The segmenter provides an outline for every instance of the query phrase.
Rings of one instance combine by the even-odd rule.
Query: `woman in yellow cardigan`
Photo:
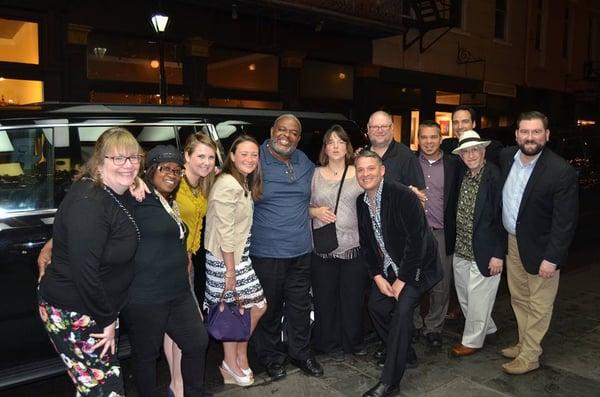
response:
[[[207,197],[215,179],[216,146],[212,139],[202,133],[196,133],[189,136],[184,147],[185,165],[185,174],[180,183],[176,196],[176,200],[182,219],[188,228],[188,234],[186,242],[188,257],[188,269],[192,291],[195,291],[194,284],[201,288],[196,288],[203,295],[204,279],[205,272],[202,259],[198,252],[200,247],[203,219],[206,214],[208,205]],[[164,345],[164,350],[170,370],[171,380],[167,395],[169,397],[183,397],[183,384],[180,365],[181,359],[181,349],[165,334]],[[194,274],[201,275],[200,279],[194,283]],[[204,296],[200,295],[201,301]]]
[[[234,292],[238,296],[241,306],[251,310],[251,332],[266,310],[266,302],[261,285],[255,273],[249,256],[250,232],[253,216],[253,201],[262,197],[262,181],[259,156],[259,146],[254,138],[242,135],[234,141],[224,163],[223,170],[217,179],[209,197],[205,237],[207,282],[205,295],[206,303],[212,306],[218,302],[223,294],[225,302],[234,301]],[[220,368],[225,383],[247,386],[253,383],[253,375],[248,363],[247,352],[247,342],[223,342],[224,358]]]

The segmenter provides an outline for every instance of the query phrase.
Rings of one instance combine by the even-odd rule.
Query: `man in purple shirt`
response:
[[[440,125],[434,121],[425,121],[419,125],[418,133],[420,150],[418,156],[419,163],[425,180],[425,192],[427,199],[424,204],[426,217],[435,237],[444,273],[444,278],[429,291],[430,297],[429,311],[423,319],[419,310],[414,311],[415,335],[423,334],[429,347],[440,347],[442,343],[442,332],[446,313],[448,308],[449,294],[452,276],[452,257],[454,250],[456,231],[455,218],[461,165],[457,156],[444,153],[440,147],[442,140]]]

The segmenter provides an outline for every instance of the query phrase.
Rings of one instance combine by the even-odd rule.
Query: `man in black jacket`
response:
[[[415,194],[406,186],[390,181],[384,182],[385,167],[377,154],[369,150],[364,150],[358,154],[355,163],[358,184],[366,191],[357,198],[357,212],[361,247],[364,247],[369,274],[373,281],[368,307],[377,332],[386,345],[387,354],[380,382],[363,395],[368,397],[393,395],[397,389],[404,372],[413,328],[413,312],[423,293],[437,283],[443,277],[435,240],[428,225],[423,208]]]
[[[506,233],[502,226],[500,203],[501,198],[500,175],[498,167],[492,163],[485,161],[485,149],[491,142],[482,140],[474,130],[464,132],[457,148],[453,152],[461,157],[467,169],[462,178],[456,216],[456,242],[453,263],[456,291],[465,319],[465,325],[461,341],[451,349],[450,354],[455,357],[461,357],[475,353],[483,346],[486,336],[495,333],[497,329],[491,315],[500,281],[506,249]]]
[[[462,172],[462,166],[459,158],[453,154],[444,152],[439,148],[442,141],[440,125],[433,121],[424,121],[419,126],[418,133],[420,150],[417,158],[425,180],[425,191],[427,198],[424,205],[427,220],[436,240],[444,274],[443,279],[430,290],[429,308],[424,320],[421,316],[420,310],[416,310],[414,315],[415,335],[422,333],[430,347],[440,347],[442,343],[442,333],[446,313],[448,309],[449,295],[452,277],[452,256],[454,252],[456,233],[456,210],[458,195],[459,178]]]
[[[550,135],[547,117],[538,111],[524,112],[519,116],[515,134],[518,147],[505,148],[499,157],[504,184],[502,194],[502,220],[508,235],[507,276],[512,305],[518,325],[519,336],[518,343],[502,350],[501,355],[514,360],[503,365],[503,370],[510,374],[522,374],[537,369],[542,351],[540,344],[549,326],[559,282],[560,269],[566,262],[569,247],[574,235],[578,213],[578,188],[576,171],[563,159],[545,147]]]

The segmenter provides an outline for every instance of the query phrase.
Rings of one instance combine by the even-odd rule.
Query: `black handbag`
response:
[[[312,230],[313,236],[313,245],[315,253],[320,254],[327,254],[332,252],[339,246],[336,231],[336,223],[334,222]],[[334,214],[337,214],[337,210],[341,193],[341,192],[348,166],[346,166],[343,173],[338,192],[335,205]]]

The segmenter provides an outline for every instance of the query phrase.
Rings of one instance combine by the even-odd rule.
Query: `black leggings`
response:
[[[163,304],[147,304],[129,303],[123,311],[123,316],[128,326],[132,350],[132,363],[135,382],[139,396],[158,397],[156,364],[163,342],[164,335],[166,332],[182,351],[181,369],[184,386],[184,393],[186,397],[203,396],[203,387],[206,353],[208,342],[208,336],[194,299],[190,291],[183,299]]]

